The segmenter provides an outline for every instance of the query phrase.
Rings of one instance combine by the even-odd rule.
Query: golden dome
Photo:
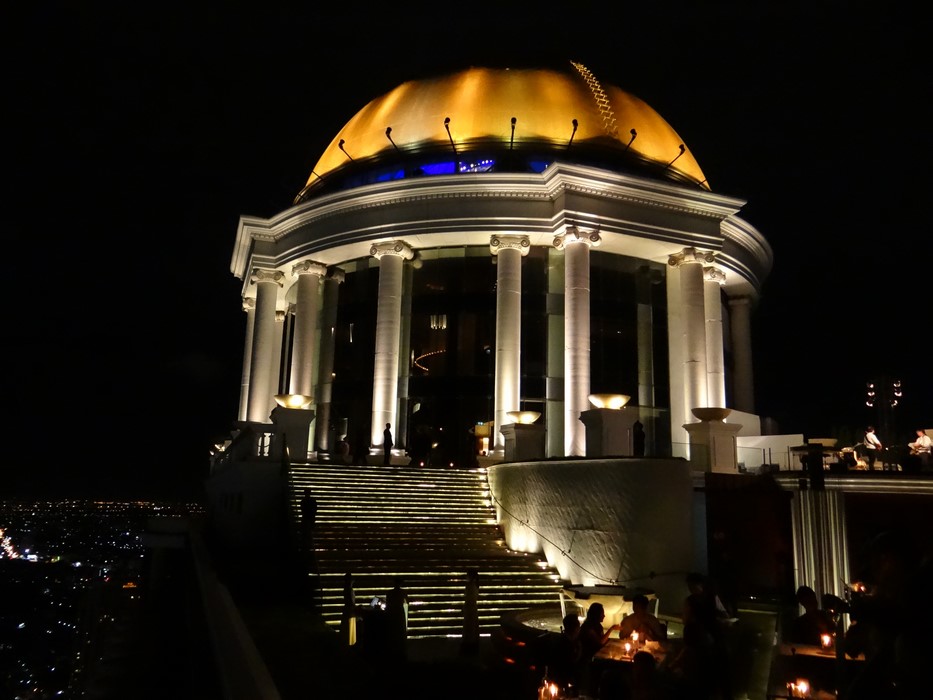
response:
[[[471,157],[497,157],[509,152],[546,154],[552,159],[589,162],[608,159],[656,176],[691,183],[709,189],[699,165],[673,128],[644,101],[612,85],[603,84],[580,63],[571,63],[568,70],[471,68],[447,76],[406,82],[368,103],[337,134],[317,162],[297,202],[318,185],[339,174],[355,171],[375,163],[416,158],[438,153],[455,154],[460,162]]]

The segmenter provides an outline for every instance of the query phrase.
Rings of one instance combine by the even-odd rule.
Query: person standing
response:
[[[875,432],[874,427],[868,426],[863,440],[863,444],[866,454],[866,458],[869,470],[873,470],[876,458],[883,448],[882,444]]]
[[[404,661],[407,657],[407,639],[409,600],[406,592],[403,587],[403,581],[402,577],[395,577],[394,586],[386,595],[386,609],[388,628],[388,647],[386,651],[389,657],[397,661]]]
[[[479,569],[470,567],[467,572],[463,610],[463,629],[461,647],[461,653],[469,655],[478,653],[480,636],[478,603],[479,597]]]
[[[384,457],[383,465],[388,467],[391,463],[391,451],[393,446],[393,442],[391,428],[391,423],[386,423],[383,433],[384,439],[383,443]]]
[[[314,531],[318,505],[309,488],[305,488],[300,504],[301,522],[301,531],[302,535],[301,548],[306,554],[307,560],[311,571],[316,571],[316,563],[314,543]]]

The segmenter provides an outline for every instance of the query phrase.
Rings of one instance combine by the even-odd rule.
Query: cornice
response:
[[[265,230],[254,230],[255,240],[277,240],[295,230],[329,217],[378,208],[441,200],[474,199],[553,201],[569,193],[627,203],[640,207],[660,209],[713,220],[722,220],[739,212],[745,201],[701,190],[585,166],[556,163],[541,174],[521,173],[501,173],[437,176],[428,178],[406,179],[374,184],[326,195],[287,209],[266,222]]]

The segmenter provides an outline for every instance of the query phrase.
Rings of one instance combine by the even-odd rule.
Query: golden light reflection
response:
[[[314,399],[312,396],[296,394],[280,394],[274,396],[277,405],[283,408],[300,409],[306,409],[313,403]]]
[[[638,98],[612,85],[599,84],[599,101],[581,76],[568,71],[537,69],[495,69],[474,67],[445,77],[406,82],[369,103],[346,123],[318,160],[305,186],[310,186],[329,173],[347,165],[347,158],[338,145],[342,142],[357,161],[389,152],[397,145],[401,149],[420,149],[449,143],[443,120],[449,116],[451,136],[458,145],[487,140],[509,143],[511,138],[511,117],[517,118],[514,143],[529,142],[566,145],[573,131],[572,122],[578,120],[573,144],[602,144],[605,148],[626,149],[650,162],[667,165],[676,157],[683,141],[673,128],[651,107]],[[708,189],[705,176],[690,151],[686,150],[670,168]],[[386,138],[386,127],[392,127],[392,142]],[[629,144],[631,129],[637,130],[637,137]],[[605,115],[611,114],[608,128]]]
[[[514,423],[523,424],[532,424],[540,418],[541,414],[540,412],[532,411],[509,411],[505,413]]]
[[[622,409],[628,403],[631,397],[626,395],[606,393],[598,393],[588,395],[589,402],[596,408]]]

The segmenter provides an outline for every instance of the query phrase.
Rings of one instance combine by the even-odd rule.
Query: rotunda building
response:
[[[772,264],[772,251],[760,232],[738,216],[744,201],[714,192],[691,151],[665,119],[637,97],[604,82],[582,65],[569,62],[564,70],[472,68],[441,77],[407,82],[368,103],[333,137],[290,207],[270,218],[241,217],[230,270],[241,281],[247,329],[238,420],[245,424],[266,424],[282,395],[294,396],[314,413],[307,458],[334,453],[337,439],[380,452],[386,423],[392,427],[396,452],[422,461],[467,466],[482,456],[502,458],[509,427],[525,413],[538,414],[544,457],[587,456],[587,427],[581,417],[608,394],[629,396],[625,411],[645,427],[645,455],[686,457],[694,408],[723,407],[754,415],[749,315]]]

